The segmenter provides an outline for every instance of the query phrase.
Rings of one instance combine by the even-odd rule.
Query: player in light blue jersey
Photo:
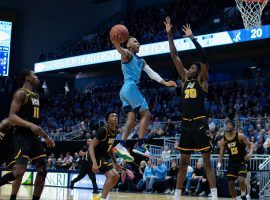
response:
[[[143,140],[144,139],[144,135],[147,131],[146,130],[150,120],[151,114],[147,103],[144,97],[139,89],[137,85],[139,82],[142,70],[146,72],[150,78],[168,87],[178,87],[174,81],[164,81],[163,78],[149,67],[145,60],[137,56],[137,54],[139,51],[140,45],[136,38],[130,36],[127,40],[124,45],[125,48],[121,47],[121,45],[118,41],[117,35],[113,35],[111,38],[112,42],[118,51],[121,55],[121,66],[124,77],[124,83],[120,91],[120,96],[125,114],[127,114],[127,120],[123,134],[122,140],[115,148],[115,152],[126,161],[131,162],[134,160],[125,147],[125,142],[128,136],[131,131],[136,125],[136,114],[139,113],[141,118],[140,119],[140,124],[138,132],[139,135],[138,144],[132,151],[135,153],[140,154],[147,157],[151,157],[150,152],[146,150]]]

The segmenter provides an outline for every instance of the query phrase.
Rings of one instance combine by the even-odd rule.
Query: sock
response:
[[[16,196],[18,195],[11,194],[10,199],[11,200],[16,200]]]
[[[217,199],[217,188],[213,188],[211,189],[212,199]]]
[[[11,172],[5,175],[1,178],[0,179],[0,187],[8,183],[9,182],[16,180],[15,179],[13,172]]]
[[[246,196],[246,191],[241,191],[241,196]]]
[[[32,200],[40,200],[40,197],[34,196],[33,196]]]
[[[181,190],[175,189],[174,198],[174,200],[179,200],[181,197]]]
[[[143,145],[144,141],[144,139],[139,138],[138,141],[138,146],[141,147]]]
[[[124,147],[126,146],[126,141],[124,140],[120,140],[120,144]]]

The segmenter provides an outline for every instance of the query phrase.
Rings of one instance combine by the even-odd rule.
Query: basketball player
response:
[[[108,194],[113,187],[117,184],[120,176],[117,171],[121,169],[121,166],[117,162],[113,153],[112,149],[115,138],[117,134],[118,118],[117,114],[113,111],[106,114],[106,120],[108,124],[102,127],[98,130],[96,135],[89,146],[89,150],[91,159],[92,172],[96,173],[100,172],[106,176],[106,180],[103,187],[102,196],[97,198],[102,200],[106,199]],[[112,158],[113,163],[110,162]]]
[[[251,142],[242,134],[235,131],[234,130],[233,124],[231,121],[227,121],[226,124],[226,131],[224,136],[220,143],[220,150],[217,168],[217,170],[220,170],[221,164],[222,162],[225,149],[227,149],[229,156],[228,166],[227,171],[227,176],[229,179],[229,190],[231,195],[233,199],[236,199],[237,195],[235,188],[235,182],[237,178],[240,186],[241,194],[241,199],[246,199],[246,190],[247,186],[245,182],[245,180],[247,173],[247,161],[251,158],[253,150],[253,146]],[[246,147],[248,148],[248,152],[247,154]]]
[[[132,162],[133,160],[128,151],[126,150],[125,145],[126,140],[131,131],[136,125],[136,114],[139,113],[141,118],[138,132],[139,136],[137,146],[133,150],[134,153],[140,154],[147,157],[151,157],[150,153],[143,145],[144,135],[147,131],[147,127],[151,116],[148,105],[137,85],[139,82],[142,70],[145,71],[150,78],[168,87],[178,87],[174,81],[165,81],[154,71],[150,67],[144,60],[136,55],[139,51],[140,45],[136,38],[129,36],[123,48],[119,42],[118,35],[111,35],[111,40],[117,50],[121,55],[121,66],[124,77],[124,83],[120,91],[120,100],[121,98],[124,113],[127,115],[127,120],[123,134],[122,140],[115,148],[118,155],[128,162]]]
[[[4,162],[6,166],[7,171],[8,170],[12,170],[13,167],[15,163],[14,159],[13,150],[13,135],[14,127],[8,118],[5,119],[0,122],[0,133],[1,137],[0,142],[0,167]],[[13,181],[12,186],[12,194],[15,194],[17,190],[18,191],[21,184],[22,178],[23,177],[20,177]],[[11,194],[10,200],[14,199]]]
[[[93,194],[97,194],[99,193],[95,174],[89,166],[90,164],[91,166],[91,160],[88,149],[90,149],[85,145],[81,151],[80,150],[79,154],[81,158],[80,159],[80,168],[79,175],[74,179],[71,182],[70,188],[73,189],[75,183],[79,181],[85,177],[87,174],[93,185]],[[91,139],[88,139],[87,142],[88,147],[91,143]]]
[[[16,152],[15,161],[15,165],[13,168],[13,172],[7,174],[0,179],[0,186],[1,186],[7,183],[23,176],[26,170],[28,161],[31,160],[36,166],[37,174],[35,182],[34,192],[32,200],[39,200],[43,189],[47,172],[45,160],[46,155],[42,146],[39,136],[43,136],[48,146],[51,147],[55,145],[54,143],[42,129],[38,126],[39,122],[39,109],[40,107],[38,94],[34,93],[33,90],[39,83],[38,77],[30,70],[23,70],[20,76],[20,80],[23,86],[15,92],[11,105],[9,117],[10,120],[15,126],[13,141],[14,151]],[[18,188],[12,195],[10,199],[16,199]]]
[[[213,200],[217,200],[217,193],[215,177],[211,164],[210,155],[212,148],[208,128],[208,124],[204,107],[204,100],[207,93],[208,85],[208,63],[206,54],[200,45],[195,39],[191,30],[190,25],[183,26],[183,32],[185,33],[185,37],[189,37],[195,46],[197,53],[200,58],[201,62],[194,62],[188,70],[185,69],[177,53],[177,51],[173,41],[172,27],[171,22],[169,17],[167,16],[165,24],[168,37],[171,56],[178,72],[181,77],[182,85],[182,107],[183,119],[181,127],[182,131],[178,149],[180,150],[181,154],[180,167],[177,180],[177,184],[174,197],[174,200],[179,200],[181,197],[181,193],[184,181],[186,176],[187,168],[190,162],[190,156],[192,152],[197,151],[201,152],[203,160],[211,190],[212,198]]]

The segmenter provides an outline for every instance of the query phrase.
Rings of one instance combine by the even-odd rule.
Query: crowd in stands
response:
[[[58,58],[78,55],[113,49],[113,46],[109,38],[109,33],[112,26],[119,23],[128,27],[130,35],[135,36],[141,44],[145,44],[153,42],[163,41],[167,40],[163,22],[166,16],[171,16],[174,27],[174,34],[176,38],[182,37],[181,29],[182,25],[189,23],[193,26],[195,33],[200,30],[197,26],[208,20],[213,21],[213,14],[219,12],[223,13],[224,8],[227,7],[236,6],[232,2],[216,0],[199,0],[201,1],[187,0],[185,1],[179,0],[178,1],[155,5],[150,7],[128,12],[127,14],[119,13],[109,19],[107,23],[101,25],[90,34],[85,36],[77,41],[69,48],[65,47],[64,52],[59,53],[59,55],[52,53],[45,54],[41,51],[38,60],[40,61],[54,59]],[[241,24],[241,19],[239,15],[239,20]]]

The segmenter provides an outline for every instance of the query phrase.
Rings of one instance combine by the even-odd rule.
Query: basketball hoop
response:
[[[249,29],[261,27],[262,23],[261,22],[261,18],[262,12],[265,7],[267,4],[268,0],[235,0],[238,8],[240,10],[244,25],[246,29]]]

